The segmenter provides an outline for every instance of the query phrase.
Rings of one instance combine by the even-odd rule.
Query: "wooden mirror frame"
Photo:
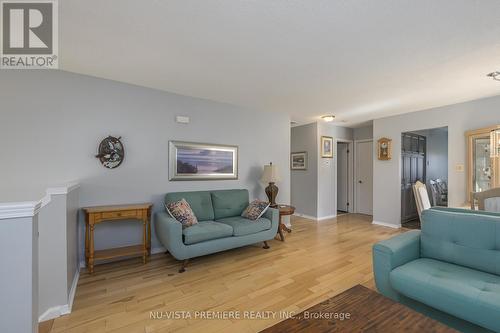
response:
[[[469,131],[468,130],[465,134],[467,141],[467,190],[466,197],[470,204],[473,192],[473,167],[474,163],[473,158],[473,144],[475,139],[480,138],[490,138],[491,132],[494,130],[500,129],[500,125],[493,126]],[[491,162],[492,168],[492,176],[491,180],[492,188],[500,187],[500,162],[498,157],[493,157]]]

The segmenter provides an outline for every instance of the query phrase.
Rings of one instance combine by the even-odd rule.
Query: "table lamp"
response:
[[[271,206],[276,206],[275,200],[278,193],[278,187],[274,184],[280,180],[280,178],[277,167],[271,163],[269,165],[265,165],[263,173],[261,180],[262,183],[268,183],[269,185],[265,188],[265,192],[269,200]]]

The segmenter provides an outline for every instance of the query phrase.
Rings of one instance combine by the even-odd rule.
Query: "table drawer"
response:
[[[138,214],[136,210],[130,210],[128,211],[123,211],[107,212],[103,212],[101,215],[103,220],[104,219],[110,219],[129,218],[138,217],[139,214]]]

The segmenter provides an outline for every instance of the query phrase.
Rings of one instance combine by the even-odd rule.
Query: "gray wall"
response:
[[[318,125],[318,142],[317,146],[318,152],[318,202],[317,215],[318,219],[336,216],[337,212],[337,150],[336,152],[337,146],[336,142],[339,140],[353,140],[353,129],[337,126],[331,123],[319,122]],[[329,136],[334,138],[334,158],[322,158],[320,152],[320,136]]]
[[[0,271],[0,332],[32,333],[38,331],[38,238],[37,231],[38,215],[33,217],[0,219],[0,250],[2,254],[2,261]]]
[[[67,288],[68,302],[72,300],[69,299],[72,285],[75,277],[75,275],[79,268],[79,259],[78,234],[78,221],[79,199],[79,188],[71,191],[66,195],[66,231],[67,253],[66,257],[67,269]],[[84,253],[82,253],[83,258]]]
[[[290,136],[289,116],[277,113],[260,113],[229,105],[66,72],[41,70],[37,71],[2,71],[0,78],[0,98],[2,105],[0,124],[0,151],[9,158],[2,162],[1,177],[2,189],[33,186],[46,187],[77,180],[81,183],[79,205],[84,206],[146,202],[154,202],[156,211],[163,210],[162,202],[165,192],[210,189],[247,188],[253,198],[265,198],[263,187],[259,182],[263,166],[271,161],[279,167],[283,181],[277,184],[281,190],[277,198],[280,203],[290,203],[290,172],[289,168]],[[178,140],[239,145],[239,180],[168,182],[168,140]],[[96,249],[114,246],[124,246],[141,241],[141,230],[138,223],[118,222],[97,226],[96,231]],[[108,135],[122,136],[126,151],[125,161],[119,168],[112,170],[105,169],[94,156],[99,142]],[[174,123],[174,115],[186,115],[192,119],[188,125]],[[153,249],[160,246],[154,235],[153,223]]]
[[[317,211],[317,188],[318,184],[317,179],[318,166],[317,129],[317,123],[313,123],[291,128],[291,152],[298,152],[306,151],[308,155],[308,163],[307,170],[297,170],[291,171],[291,204],[296,207],[296,212],[305,215],[312,217],[316,217]]]
[[[393,158],[389,161],[380,161],[376,158],[376,154],[374,150],[374,221],[399,225],[401,212],[400,202],[401,198],[400,187],[401,164],[400,160],[401,142],[401,133],[439,127],[448,127],[448,158],[449,206],[462,206],[466,201],[466,172],[456,171],[456,165],[466,165],[466,142],[464,134],[469,130],[500,124],[500,96],[473,101],[380,119],[374,120],[374,141],[383,136],[393,139]]]
[[[67,304],[67,261],[66,240],[67,236],[66,223],[66,196],[62,195],[53,195],[50,202],[40,209],[39,216],[39,245],[38,249],[39,265],[39,310],[38,317],[51,308]]]
[[[368,125],[370,126],[367,126],[356,128],[353,129],[353,139],[356,140],[364,140],[373,139],[373,125]]]

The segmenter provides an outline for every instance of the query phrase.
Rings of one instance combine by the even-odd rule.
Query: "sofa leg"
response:
[[[269,249],[270,248],[267,242],[267,241],[262,242],[264,243],[263,249],[264,248],[265,249]]]
[[[189,259],[185,259],[187,260],[183,260],[182,265],[179,271],[179,273],[181,273],[185,272],[187,266],[189,262]]]

